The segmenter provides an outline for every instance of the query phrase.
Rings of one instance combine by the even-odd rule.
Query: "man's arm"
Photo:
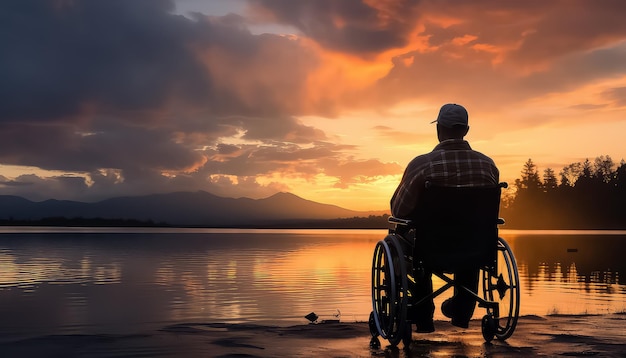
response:
[[[400,218],[410,218],[415,209],[420,189],[421,189],[419,183],[423,181],[416,176],[410,171],[408,166],[401,181],[401,182],[394,193],[391,200],[391,210],[392,216]]]

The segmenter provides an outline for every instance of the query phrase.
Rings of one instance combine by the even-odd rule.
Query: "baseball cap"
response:
[[[430,123],[437,123],[446,127],[450,128],[458,125],[468,127],[468,113],[464,107],[460,105],[456,104],[449,103],[442,106],[439,112],[437,119]]]

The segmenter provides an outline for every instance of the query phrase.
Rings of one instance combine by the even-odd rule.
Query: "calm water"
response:
[[[246,322],[282,324],[307,323],[303,316],[314,310],[322,319],[331,319],[339,315],[343,321],[366,321],[371,310],[370,282],[372,253],[375,243],[386,235],[385,230],[207,230],[177,229],[173,230],[127,229],[122,234],[115,229],[54,229],[0,228],[0,337],[58,333],[77,333],[136,332],[144,328],[157,328],[173,322]],[[626,232],[535,232],[502,230],[501,234],[510,244],[518,261],[522,296],[521,314],[545,314],[608,313],[626,311],[626,264],[624,259]],[[438,308],[435,318],[444,319]],[[440,304],[450,292],[438,298]],[[477,318],[485,313],[477,309]]]

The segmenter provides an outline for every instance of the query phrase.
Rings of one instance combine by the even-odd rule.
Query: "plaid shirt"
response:
[[[418,156],[409,163],[405,171],[402,179],[391,200],[391,212],[394,217],[410,219],[416,206],[417,201],[426,181],[430,181],[443,186],[463,187],[497,185],[499,181],[499,172],[492,159],[479,152],[472,150],[467,141],[456,139],[451,139],[440,142],[430,153]]]

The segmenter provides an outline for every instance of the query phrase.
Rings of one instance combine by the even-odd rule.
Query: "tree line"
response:
[[[607,155],[602,155],[591,161],[587,159],[583,162],[576,162],[565,166],[557,173],[551,168],[545,168],[541,174],[536,164],[530,158],[523,166],[520,179],[516,179],[513,187],[515,191],[512,195],[504,195],[500,215],[506,219],[506,227],[524,229],[626,229],[626,162],[622,159],[618,165]]]
[[[164,222],[155,222],[152,220],[142,220],[118,218],[114,219],[102,218],[91,218],[75,217],[71,218],[61,217],[48,217],[34,220],[26,219],[15,219],[11,218],[7,219],[0,219],[0,226],[51,226],[74,227],[169,227],[170,225]]]

